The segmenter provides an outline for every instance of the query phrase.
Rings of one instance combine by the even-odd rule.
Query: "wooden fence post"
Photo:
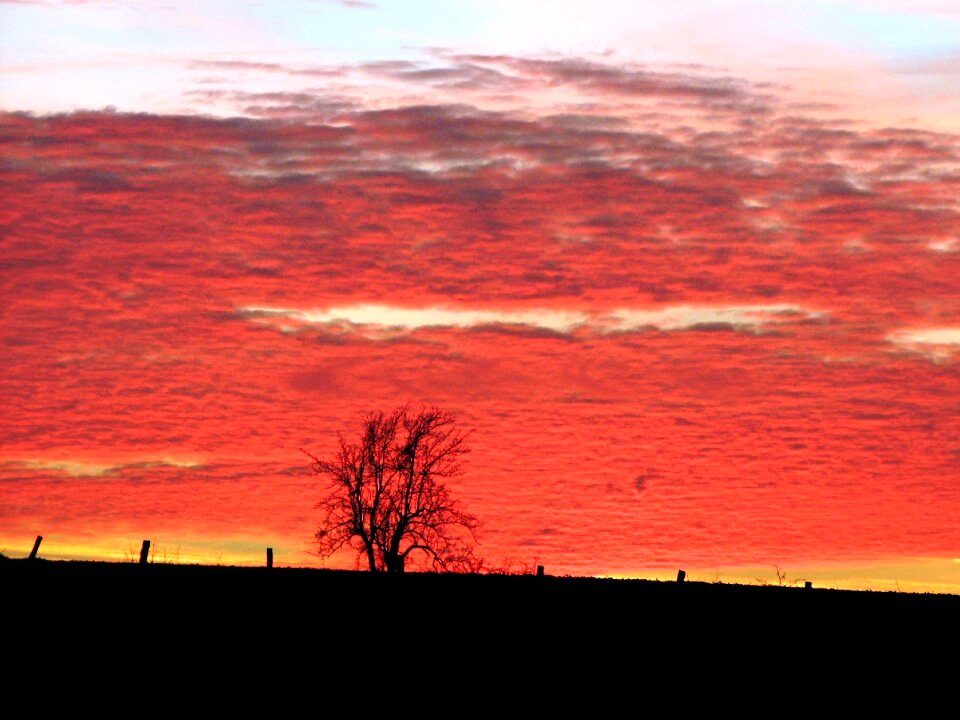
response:
[[[148,561],[151,542],[150,540],[143,540],[143,543],[140,555],[139,562],[141,564],[146,564]]]
[[[537,567],[536,576],[541,578],[545,576],[545,569],[543,565],[538,565]]]
[[[36,559],[39,548],[43,538],[41,535],[37,535],[36,539],[32,549],[29,555],[30,560]]]
[[[267,568],[273,568],[273,548],[269,547],[266,550],[266,564]]]
[[[814,586],[812,586],[812,581],[808,581],[810,580],[806,581],[805,580],[804,587],[806,589],[810,589]]]
[[[681,583],[685,581],[686,572],[682,569],[679,569],[677,577],[676,582]]]

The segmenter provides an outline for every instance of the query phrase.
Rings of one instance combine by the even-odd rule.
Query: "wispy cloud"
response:
[[[894,332],[888,337],[892,342],[901,347],[924,355],[937,362],[944,361],[960,351],[960,327],[910,329]]]
[[[270,62],[242,60],[192,60],[185,64],[190,69],[222,71],[274,73],[311,78],[329,78],[344,77],[346,73],[346,68],[334,66],[302,66]]]
[[[930,249],[942,253],[952,253],[960,250],[960,241],[954,238],[932,240],[929,244]]]
[[[283,319],[300,324],[317,325],[346,324],[378,328],[413,331],[422,328],[458,327],[463,328],[494,324],[513,325],[524,325],[563,333],[568,332],[587,321],[588,316],[582,313],[541,310],[517,311],[500,311],[465,309],[453,309],[441,307],[410,308],[380,305],[359,305],[347,307],[336,307],[323,310],[300,310],[280,308],[254,307],[240,308],[244,316],[254,319]]]
[[[222,89],[231,87],[242,94],[243,90],[229,80],[246,80],[255,75],[283,76],[285,84],[274,92],[322,94],[331,92],[317,89],[316,79],[336,84],[336,92],[360,104],[376,95],[376,105],[382,108],[409,103],[409,99],[430,93],[433,105],[472,106],[494,111],[520,103],[543,114],[556,114],[559,108],[574,109],[585,117],[598,114],[597,110],[614,105],[622,119],[657,110],[667,117],[684,113],[689,121],[692,109],[704,115],[715,126],[721,118],[734,122],[751,121],[770,115],[779,107],[773,87],[715,73],[706,68],[669,69],[636,64],[619,64],[579,58],[554,59],[505,55],[457,54],[436,50],[427,59],[381,60],[350,64],[314,64],[236,59],[196,59],[186,62],[188,70],[218,72]],[[187,91],[196,94],[210,91],[205,87]],[[311,103],[304,106],[305,117]]]
[[[694,329],[728,329],[758,331],[766,326],[800,321],[826,319],[826,313],[806,309],[795,305],[779,304],[770,305],[692,306],[684,305],[653,309],[619,309],[610,314],[612,321],[610,329],[625,331],[653,328],[666,331]]]
[[[163,458],[117,462],[96,462],[65,459],[30,459],[8,460],[2,462],[9,465],[22,467],[29,470],[41,472],[52,472],[73,477],[101,477],[117,475],[129,470],[139,470],[165,467],[182,469],[202,467],[202,463],[198,461]]]
[[[495,310],[441,307],[413,308],[371,304],[308,310],[250,306],[239,309],[242,315],[254,321],[262,321],[290,330],[307,325],[342,326],[347,325],[377,331],[413,331],[423,328],[466,328],[490,325],[516,325],[568,334],[580,329],[601,333],[616,332],[632,332],[653,329],[666,331],[696,329],[727,329],[756,331],[767,325],[825,317],[824,313],[809,311],[794,305],[673,306],[651,309],[618,309],[608,312],[594,312],[571,310],[560,311],[547,309]]]

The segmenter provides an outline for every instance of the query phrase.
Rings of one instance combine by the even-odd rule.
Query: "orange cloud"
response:
[[[955,557],[960,537],[948,509],[959,502],[960,432],[954,422],[960,383],[954,333],[960,322],[957,184],[958,137],[909,129],[871,130],[782,114],[776,101],[737,81],[612,71],[590,63],[461,58],[449,73],[402,65],[364,70],[433,86],[468,81],[488,89],[501,80],[474,64],[526,82],[575,87],[603,99],[648,93],[670,102],[649,122],[598,106],[498,109],[443,103],[370,106],[357,97],[335,100],[319,93],[232,98],[265,108],[260,117],[223,118],[87,112],[45,117],[8,113],[0,116],[3,376],[2,457],[31,463],[0,464],[0,546],[35,534],[181,537],[246,542],[269,536],[306,550],[312,533],[314,481],[296,448],[324,453],[361,412],[405,401],[435,402],[452,409],[473,432],[469,469],[455,491],[485,523],[484,552],[491,558],[539,556],[556,572],[621,572],[626,568],[839,561],[895,556]],[[707,127],[703,112],[716,100],[724,122]],[[372,334],[371,326],[406,329]],[[184,468],[169,458],[203,463]]]

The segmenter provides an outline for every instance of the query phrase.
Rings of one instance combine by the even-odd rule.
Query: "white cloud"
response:
[[[960,250],[960,243],[954,238],[936,241],[932,241],[928,245],[929,248],[937,252],[950,253]]]
[[[458,327],[462,328],[496,324],[528,326],[566,333],[590,320],[585,313],[544,310],[513,311],[465,310],[436,307],[424,308],[407,308],[383,305],[364,304],[353,306],[306,310],[262,307],[248,307],[240,309],[242,313],[261,319],[282,318],[296,323],[313,325],[344,324],[372,327],[398,331],[410,331],[427,327]]]
[[[960,349],[960,328],[928,328],[924,329],[904,330],[889,335],[888,340],[906,349],[921,353],[938,362],[948,358]]]
[[[823,313],[815,312],[793,305],[764,305],[700,306],[690,305],[670,306],[654,310],[640,309],[620,309],[610,314],[612,323],[608,330],[619,331],[628,331],[651,327],[666,331],[680,330],[709,325],[729,325],[735,328],[756,331],[767,325],[824,317]]]
[[[366,336],[380,336],[412,331],[422,328],[466,328],[494,324],[523,326],[568,334],[580,328],[586,328],[598,333],[632,332],[647,329],[680,330],[709,325],[728,325],[737,329],[756,331],[768,325],[821,317],[825,314],[788,304],[708,306],[680,305],[651,309],[620,308],[603,314],[574,310],[533,309],[520,311],[499,310],[456,309],[439,307],[411,308],[383,305],[366,304],[323,309],[299,309],[249,306],[240,309],[241,314],[256,322],[265,322],[287,333],[305,325],[343,326],[348,329],[363,328]]]
[[[909,331],[905,331],[899,334],[899,338],[903,341],[912,343],[933,344],[960,345],[960,328],[940,328],[938,329],[930,329]]]
[[[99,477],[112,475],[129,468],[173,467],[178,468],[189,468],[198,467],[202,464],[193,460],[161,459],[142,460],[114,463],[99,463],[83,461],[67,460],[28,459],[30,460],[12,460],[8,462],[33,470],[42,471],[53,471],[73,477]]]

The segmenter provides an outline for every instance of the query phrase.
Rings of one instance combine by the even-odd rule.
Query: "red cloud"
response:
[[[205,538],[279,537],[305,546],[313,528],[313,480],[296,449],[330,450],[336,430],[354,427],[357,412],[409,400],[442,403],[473,430],[469,471],[455,491],[486,524],[485,552],[493,559],[539,553],[556,572],[609,572],[661,565],[805,561],[956,553],[960,536],[947,508],[957,505],[960,368],[951,343],[939,343],[936,355],[897,340],[933,327],[947,339],[960,324],[957,188],[957,137],[909,130],[863,130],[788,117],[707,132],[676,124],[641,126],[614,113],[494,111],[443,103],[370,109],[353,101],[326,105],[323,118],[308,122],[295,112],[323,99],[310,93],[247,97],[242,101],[287,110],[288,118],[212,118],[101,113],[0,116],[2,339],[4,352],[0,520],[3,544],[39,532],[163,533]],[[420,324],[407,332],[376,335],[346,323],[261,322],[244,308],[326,309],[362,304],[499,313],[508,318],[537,311],[585,313],[596,326],[556,333],[530,323]],[[724,112],[745,118],[759,95],[738,83],[609,71],[591,64],[467,58],[457,61],[622,94],[647,92],[727,105]],[[627,332],[603,332],[601,319],[629,309],[656,318],[689,306],[707,308],[700,323],[641,322]],[[744,323],[734,307],[801,307],[771,322]],[[71,475],[58,467],[121,467],[100,477]],[[196,468],[141,463],[169,457],[203,458]],[[418,82],[453,83],[455,74],[433,73]],[[376,73],[422,72],[398,65]]]

